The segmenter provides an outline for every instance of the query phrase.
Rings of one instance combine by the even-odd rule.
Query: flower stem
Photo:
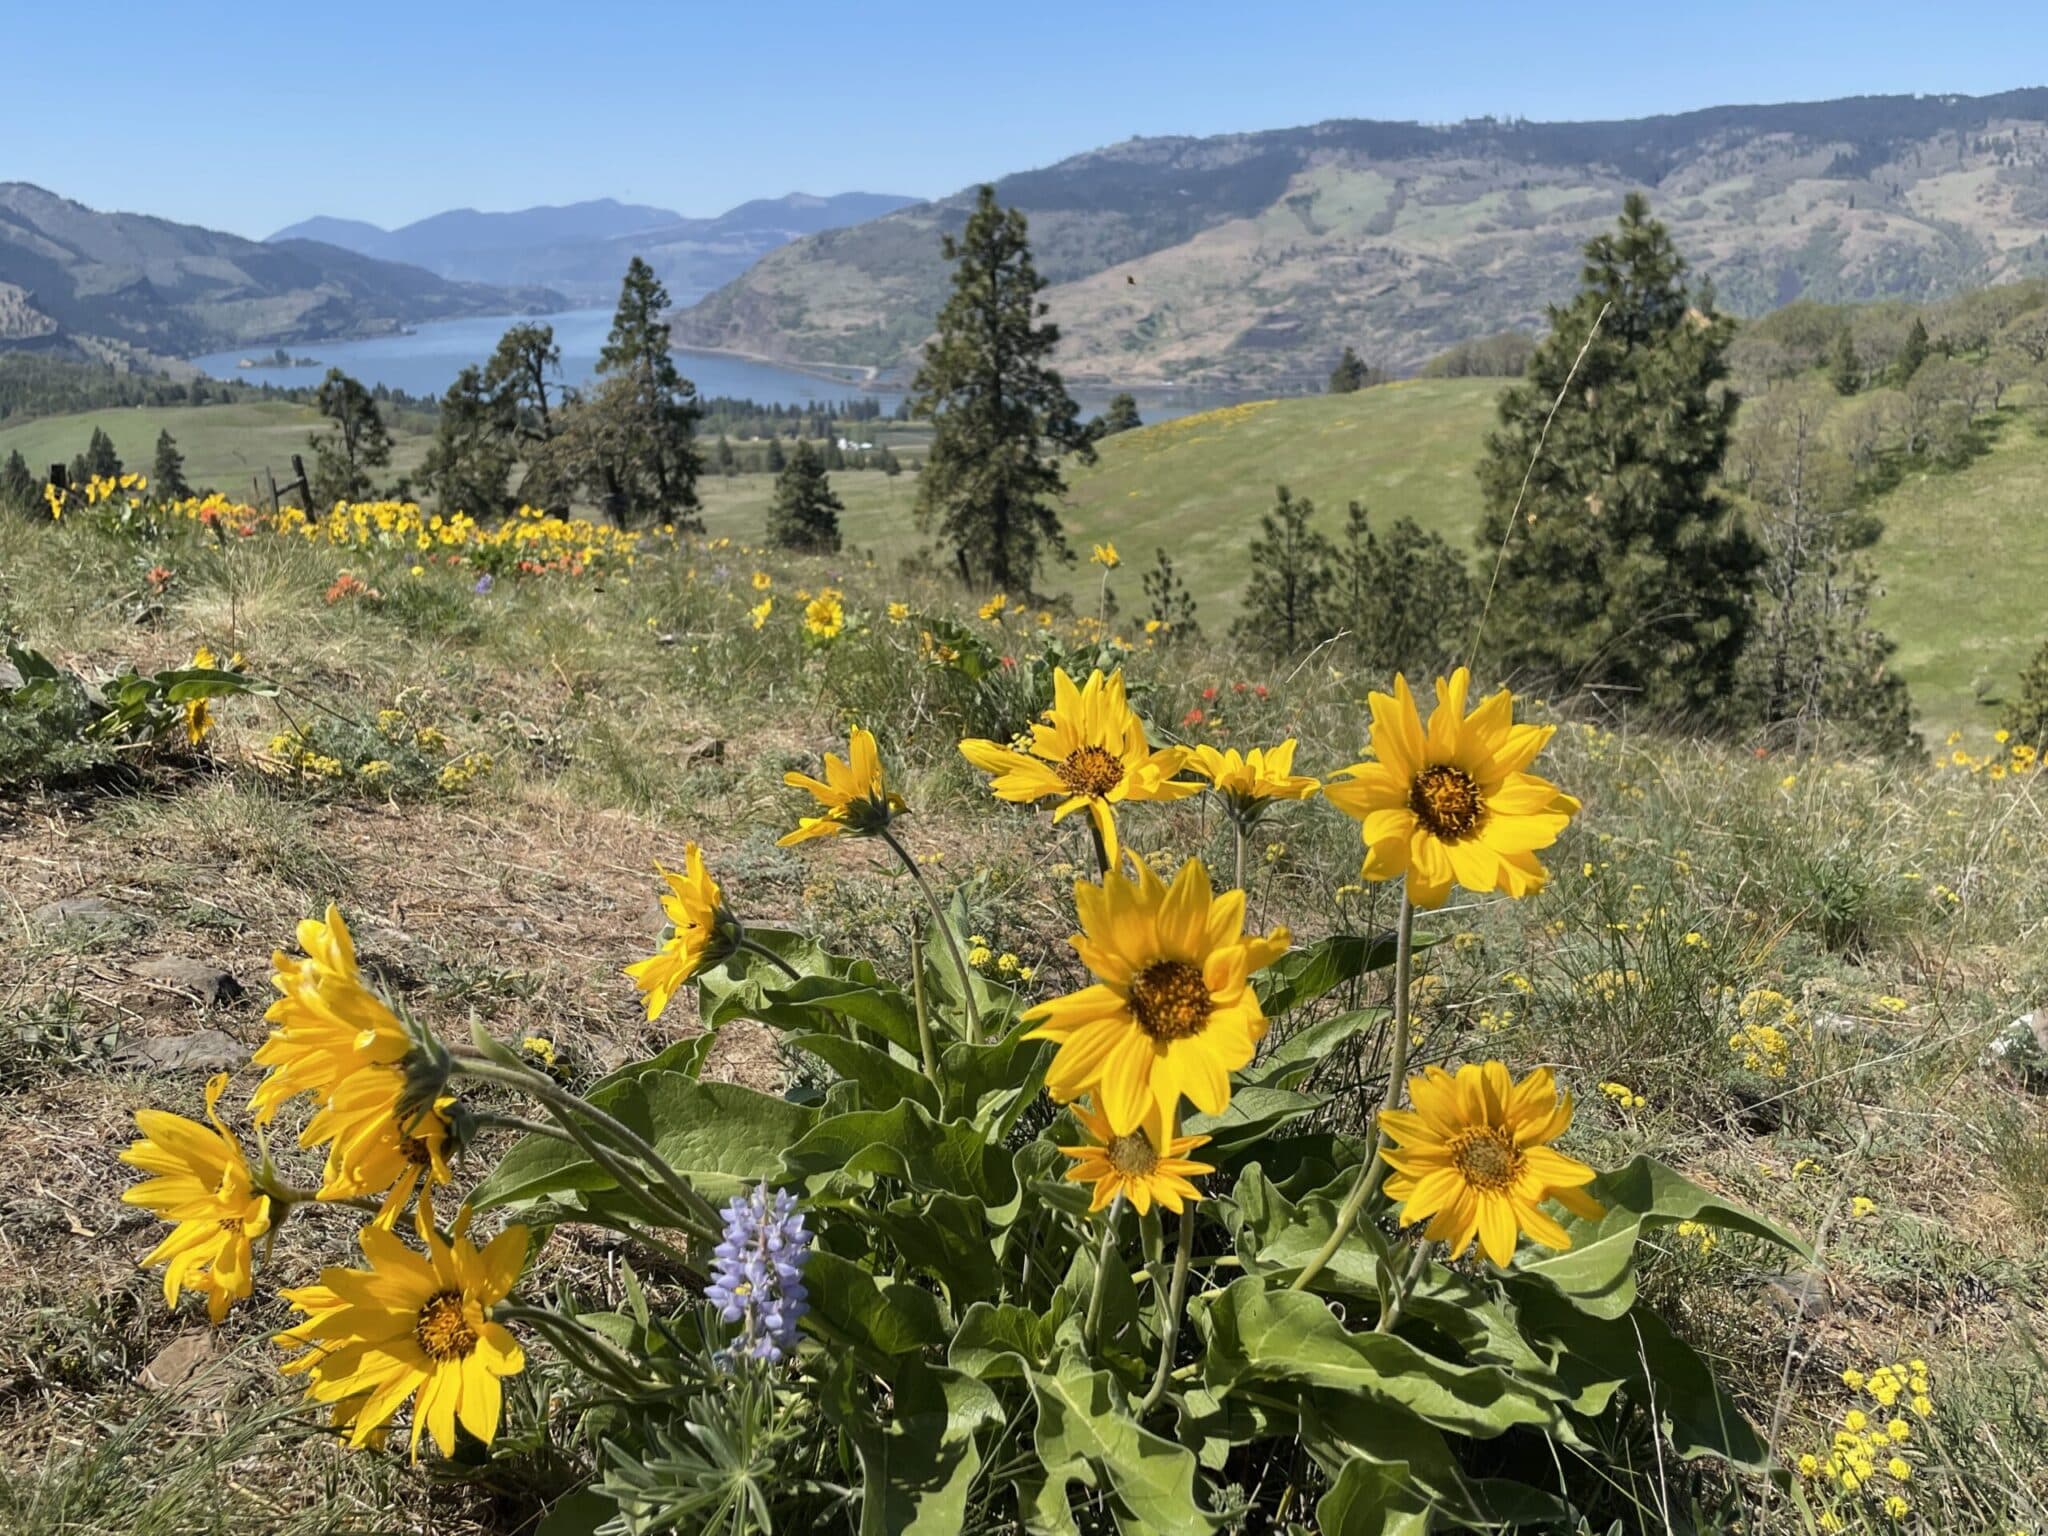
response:
[[[981,1043],[978,1015],[975,1008],[972,975],[936,894],[913,857],[885,825],[878,834],[899,858],[921,891],[932,913],[934,922],[944,941],[959,977],[961,987],[963,1019],[966,1025],[966,1038],[973,1044]]]
[[[1187,1280],[1192,1257],[1195,1211],[1192,1206],[1182,1209],[1178,1217],[1176,1249],[1169,1294],[1166,1299],[1161,1331],[1161,1349],[1153,1380],[1146,1396],[1136,1408],[1135,1415],[1140,1418],[1159,1402],[1165,1391],[1182,1321]]]
[[[1242,819],[1233,814],[1232,819],[1235,847],[1235,888],[1241,892],[1245,889],[1245,861],[1247,842],[1247,830]]]
[[[1383,1109],[1397,1108],[1405,1087],[1409,1034],[1409,999],[1412,964],[1413,906],[1404,880],[1397,927],[1393,1020],[1387,1088],[1383,1097]],[[1385,1165],[1379,1155],[1383,1132],[1376,1114],[1368,1140],[1367,1152],[1352,1189],[1338,1213],[1331,1235],[1291,1283],[1291,1289],[1303,1291],[1326,1266],[1352,1231],[1363,1208],[1384,1178]]]
[[[1104,1217],[1103,1230],[1097,1253],[1097,1266],[1084,1323],[1084,1339],[1091,1352],[1099,1347],[1099,1327],[1106,1294],[1107,1261],[1113,1246],[1117,1225],[1125,1199],[1120,1192],[1112,1201]]]
[[[923,957],[918,926],[913,922],[911,938],[911,969],[914,1008],[920,1051],[926,1075],[936,1088],[941,1086],[935,1045],[928,1012],[923,971]]]
[[[1428,1260],[1431,1244],[1426,1239],[1418,1244],[1407,1270],[1389,1298],[1387,1306],[1372,1330],[1377,1333],[1390,1332],[1401,1316],[1408,1296],[1421,1274]]]
[[[540,1332],[565,1353],[577,1357],[577,1363],[621,1393],[631,1395],[646,1386],[632,1361],[604,1338],[577,1321],[551,1310],[507,1301],[499,1303],[492,1313],[500,1320],[524,1322]]]
[[[739,949],[770,961],[794,981],[801,981],[805,978],[790,962],[757,941],[743,935],[738,944]]]

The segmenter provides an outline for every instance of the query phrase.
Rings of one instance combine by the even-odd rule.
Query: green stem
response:
[[[1120,1192],[1112,1201],[1104,1216],[1103,1230],[1097,1253],[1097,1266],[1084,1323],[1084,1339],[1091,1353],[1099,1347],[1099,1327],[1106,1294],[1107,1261],[1114,1242],[1116,1227],[1125,1199]]]
[[[972,975],[936,894],[913,857],[885,825],[878,834],[902,862],[924,896],[958,974],[962,992],[962,1007],[967,1039],[974,1044],[981,1043],[978,1017],[974,1002]]]
[[[1383,1108],[1397,1108],[1404,1092],[1409,1040],[1409,999],[1412,962],[1413,906],[1404,880],[1399,912],[1394,985],[1394,1012],[1387,1088],[1383,1098]],[[1339,1211],[1331,1235],[1291,1284],[1291,1289],[1302,1290],[1326,1267],[1350,1234],[1364,1206],[1378,1188],[1384,1176],[1385,1165],[1379,1155],[1383,1132],[1376,1114],[1369,1137],[1366,1156],[1351,1191]]]
[[[1241,892],[1245,890],[1245,861],[1247,842],[1247,832],[1243,820],[1233,814],[1232,819],[1235,847],[1235,888]]]
[[[1407,1270],[1393,1292],[1373,1331],[1377,1333],[1390,1332],[1401,1317],[1407,1298],[1427,1263],[1431,1245],[1426,1239],[1418,1244]]]
[[[926,1075],[936,1088],[941,1087],[935,1044],[928,1013],[923,972],[923,958],[918,925],[912,924],[911,947],[913,999],[920,1051]]]
[[[767,960],[782,970],[787,976],[796,981],[801,981],[805,978],[790,962],[758,942],[743,935],[738,944],[739,949]]]
[[[473,1116],[473,1122],[479,1129],[501,1129],[573,1143],[573,1138],[557,1126],[513,1115],[482,1111]]]
[[[1188,1274],[1192,1256],[1195,1213],[1192,1207],[1182,1209],[1178,1219],[1176,1251],[1169,1292],[1162,1321],[1160,1353],[1150,1390],[1134,1412],[1141,1419],[1164,1395],[1181,1326]]]
[[[1091,809],[1086,816],[1086,820],[1098,866],[1098,880],[1105,879],[1111,871],[1111,862],[1101,830]]]
[[[598,1334],[576,1321],[551,1310],[510,1302],[503,1302],[493,1309],[494,1317],[501,1320],[524,1322],[541,1332],[566,1353],[588,1356],[577,1361],[621,1393],[632,1394],[646,1385],[631,1360]]]

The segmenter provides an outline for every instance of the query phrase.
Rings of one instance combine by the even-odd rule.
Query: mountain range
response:
[[[1080,383],[1182,383],[1279,389],[1317,387],[1347,343],[1376,365],[1407,369],[1464,337],[1543,326],[1544,308],[1575,288],[1584,240],[1612,222],[1627,191],[1642,188],[1724,308],[1750,315],[1798,299],[1940,298],[1964,287],[2048,271],[2048,88],[1984,96],[1871,96],[1812,103],[1726,107],[1625,121],[1544,123],[1486,119],[1447,125],[1359,120],[1224,136],[1138,138],[994,181],[998,200],[1025,212],[1068,377]],[[898,376],[914,364],[949,286],[939,238],[963,228],[973,190],[788,242],[677,317],[675,340],[789,361],[859,365]]]
[[[0,345],[104,356],[107,342],[129,355],[167,359],[259,341],[300,342],[388,332],[425,321],[463,316],[564,308],[564,296],[544,288],[509,288],[447,279],[418,267],[370,258],[349,249],[302,238],[268,244],[146,215],[100,212],[25,182],[0,182]]]
[[[270,241],[318,240],[380,259],[410,263],[449,279],[506,285],[541,284],[561,292],[580,305],[615,300],[621,275],[634,254],[648,260],[676,300],[686,303],[738,276],[766,253],[801,236],[871,220],[916,201],[899,195],[852,192],[823,197],[800,193],[746,202],[714,218],[687,218],[675,211],[606,199],[510,212],[448,211],[390,230],[360,221],[315,217],[276,232]]]

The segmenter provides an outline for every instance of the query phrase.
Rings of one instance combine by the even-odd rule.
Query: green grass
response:
[[[73,415],[37,418],[0,428],[0,460],[17,448],[37,475],[85,450],[94,428],[105,429],[128,470],[148,472],[160,431],[169,430],[185,456],[187,481],[246,499],[252,492],[252,478],[268,469],[282,483],[291,477],[290,458],[296,451],[312,463],[308,439],[322,418],[310,407],[279,401],[248,401],[228,405],[112,408]],[[395,426],[392,475],[412,473],[424,456],[430,438]]]

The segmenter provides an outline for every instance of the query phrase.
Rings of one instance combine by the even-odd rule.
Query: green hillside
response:
[[[129,470],[148,471],[159,432],[168,428],[185,456],[187,478],[194,486],[219,488],[231,495],[247,497],[253,477],[268,468],[282,481],[290,477],[290,456],[296,451],[311,460],[306,441],[321,419],[312,407],[277,401],[248,401],[228,405],[114,408],[71,415],[37,418],[0,427],[0,460],[17,448],[38,476],[85,449],[95,426],[106,431]],[[406,430],[403,421],[390,421],[394,438],[392,475],[412,473],[424,456],[430,437]]]

